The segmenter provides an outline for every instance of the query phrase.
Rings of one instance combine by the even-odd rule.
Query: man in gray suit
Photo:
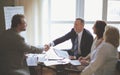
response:
[[[20,14],[17,14],[13,16],[12,21],[11,28],[2,32],[0,35],[0,75],[30,75],[28,68],[26,64],[25,57],[25,53],[42,53],[43,49],[36,48],[32,46],[26,44],[23,37],[19,35],[19,33],[26,30],[26,26],[27,26],[25,18],[25,16]]]

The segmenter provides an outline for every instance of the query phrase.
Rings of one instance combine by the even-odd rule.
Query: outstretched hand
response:
[[[44,50],[47,51],[50,49],[50,46],[46,44],[44,46]]]

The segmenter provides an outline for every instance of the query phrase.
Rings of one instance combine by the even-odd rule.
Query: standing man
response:
[[[29,70],[26,64],[25,57],[25,55],[23,54],[31,52],[34,53],[42,53],[43,49],[36,48],[32,46],[26,44],[23,37],[22,36],[21,37],[19,33],[26,30],[26,26],[27,26],[25,18],[25,16],[20,14],[15,14],[17,15],[14,15],[12,19],[11,28],[2,32],[0,35],[0,75],[30,75]]]
[[[59,38],[58,38],[49,44],[47,45],[45,45],[45,49],[47,50],[51,47],[49,46],[54,46],[70,39],[71,39],[72,45],[72,49],[68,51],[69,55],[70,55],[70,59],[77,59],[81,56],[84,57],[89,54],[90,50],[91,50],[91,46],[93,42],[93,37],[89,31],[84,28],[84,20],[80,18],[76,18],[76,20],[74,24],[74,28],[72,28],[70,32],[69,32],[63,36]]]

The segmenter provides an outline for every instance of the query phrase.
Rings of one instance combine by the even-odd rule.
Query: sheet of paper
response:
[[[67,64],[71,61],[68,59],[64,59],[60,60],[52,60],[44,61],[44,64],[47,66],[49,66],[61,64]]]
[[[44,61],[44,64],[47,66],[55,65],[62,64],[57,61]]]
[[[63,59],[65,57],[61,57],[57,55],[53,48],[52,48],[46,52],[47,58],[50,59]]]
[[[59,57],[68,58],[69,58],[69,55],[67,51],[60,50],[54,49],[54,50]]]
[[[69,62],[73,65],[80,65],[82,64],[78,61],[80,60],[72,60]]]

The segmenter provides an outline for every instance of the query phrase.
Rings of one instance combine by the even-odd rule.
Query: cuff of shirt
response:
[[[53,46],[55,45],[54,42],[52,42],[48,45]]]

